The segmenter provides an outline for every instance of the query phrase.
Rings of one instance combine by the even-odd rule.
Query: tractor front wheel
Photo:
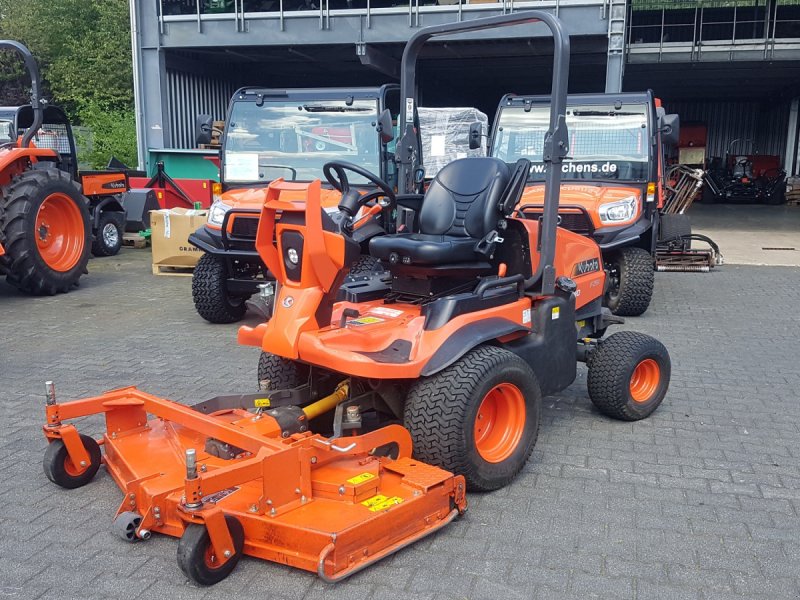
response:
[[[614,334],[599,343],[597,348],[588,361],[588,390],[591,401],[601,412],[615,419],[633,421],[645,418],[655,411],[661,403],[667,392],[671,371],[671,364],[668,352],[662,343],[650,336],[637,332],[623,331]]]
[[[646,312],[651,301],[654,287],[654,264],[652,256],[646,250],[636,247],[625,247],[616,251],[604,260],[609,277],[609,286],[605,299],[605,304],[615,315],[626,316],[638,316]]]
[[[410,388],[405,405],[404,424],[411,434],[416,458],[465,477],[469,489],[479,491],[495,490],[507,485],[524,466],[535,445],[541,420],[541,392],[534,372],[521,358],[507,350],[492,346],[479,346],[433,376],[421,378]]]
[[[92,246],[92,254],[97,257],[104,257],[117,255],[122,245],[125,222],[125,213],[107,211],[102,213],[99,218],[94,240]]]
[[[239,321],[244,317],[246,310],[245,297],[232,296],[227,290],[227,275],[224,260],[211,254],[203,254],[194,270],[192,280],[192,295],[195,307],[200,316],[211,323],[220,324],[233,323]]]
[[[309,366],[286,358],[262,351],[258,364],[258,382],[260,391],[291,389],[307,382],[309,374]]]
[[[68,174],[56,168],[30,170],[22,173],[0,191],[0,235],[5,251],[2,271],[6,273],[8,282],[24,292],[36,295],[51,295],[69,291],[86,271],[91,235],[89,214],[86,201]]]

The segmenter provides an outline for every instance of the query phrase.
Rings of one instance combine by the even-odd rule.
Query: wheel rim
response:
[[[634,370],[629,385],[631,397],[635,402],[640,403],[646,402],[651,399],[659,385],[661,378],[658,363],[653,359],[645,359],[638,364]]]
[[[210,569],[215,569],[219,567],[218,561],[212,545],[210,540],[204,552],[204,565]]]
[[[64,460],[64,469],[67,474],[73,477],[78,477],[82,472],[74,464],[68,455]]]
[[[72,198],[66,194],[58,192],[48,195],[39,207],[35,223],[35,234],[39,253],[47,266],[56,271],[63,272],[69,271],[77,265],[83,253],[85,240],[84,235],[84,225],[80,209]]]
[[[492,463],[499,463],[507,459],[514,452],[523,436],[526,420],[526,411],[523,393],[515,385],[508,383],[501,383],[492,388],[484,397],[478,409],[474,425],[474,432],[475,444],[479,454],[485,461]]]
[[[107,247],[112,248],[118,244],[119,240],[119,235],[117,227],[112,223],[107,223],[103,228],[102,233],[102,237],[104,242]]]

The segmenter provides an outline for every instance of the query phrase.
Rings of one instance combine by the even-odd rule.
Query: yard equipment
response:
[[[545,189],[542,218],[530,218],[514,209],[524,191],[532,163],[523,157],[512,167],[496,158],[464,158],[442,167],[424,195],[388,193],[383,200],[392,211],[399,205],[415,213],[411,231],[377,236],[369,242],[369,253],[390,271],[391,279],[340,285],[360,248],[349,228],[364,199],[348,188],[347,175],[356,168],[343,161],[332,161],[323,168],[329,182],[345,189],[338,207],[345,218],[336,219],[322,210],[321,183],[274,181],[268,186],[255,246],[277,283],[272,319],[254,327],[240,327],[239,342],[261,348],[258,380],[276,396],[303,396],[327,382],[361,391],[349,401],[378,422],[402,421],[413,437],[415,458],[464,476],[470,490],[494,490],[507,484],[525,464],[538,437],[542,396],[554,394],[573,383],[579,360],[588,363],[589,396],[601,412],[622,420],[638,420],[654,412],[666,394],[670,373],[669,355],[661,342],[640,333],[622,332],[601,340],[608,326],[622,321],[601,305],[606,281],[600,249],[592,239],[557,227],[561,166],[568,149],[564,117],[570,45],[557,19],[546,13],[532,11],[422,29],[410,39],[402,58],[402,96],[408,112],[402,115],[400,149],[414,148],[415,63],[426,39],[541,20],[553,31],[555,52],[552,102],[544,141]],[[401,154],[401,187],[414,160],[411,152]]]
[[[737,143],[752,142],[751,140],[736,139],[729,144],[724,163],[718,158],[712,159],[705,177],[704,201],[711,202],[746,203],[758,203],[772,205],[779,205],[786,202],[786,173],[782,168],[781,157],[776,155],[746,154],[737,154],[732,151]]]
[[[561,166],[564,182],[558,211],[561,226],[594,239],[600,247],[609,283],[603,302],[618,316],[637,316],[643,314],[650,305],[654,287],[654,258],[658,242],[660,212],[665,200],[665,147],[678,144],[678,115],[666,114],[659,100],[650,91],[602,94],[572,94],[567,99],[566,122],[570,129],[569,157]],[[542,215],[544,170],[542,137],[548,126],[549,96],[519,96],[511,94],[501,99],[490,138],[490,155],[509,162],[525,156],[534,161],[527,188],[518,208],[533,219]]]
[[[272,90],[263,88],[242,88],[233,95],[228,110],[220,154],[220,194],[210,209],[207,224],[190,236],[189,242],[204,252],[195,268],[192,281],[192,292],[195,308],[202,317],[211,323],[230,323],[242,320],[249,304],[266,316],[271,312],[270,298],[260,294],[250,301],[261,285],[274,280],[255,250],[254,241],[267,184],[277,178],[308,181],[317,177],[324,162],[340,156],[378,173],[391,186],[395,186],[394,154],[388,144],[394,140],[393,124],[400,110],[399,89],[396,84],[372,88],[345,88]],[[358,237],[365,245],[371,237],[385,230],[376,222],[385,216],[387,224],[393,222],[389,215],[381,215],[381,206],[371,206],[359,226]],[[367,256],[351,269],[351,278],[370,276],[376,263]],[[332,209],[338,202],[342,191],[326,186],[323,192],[323,204]],[[373,199],[377,189],[373,181],[359,176],[354,182],[355,186]],[[198,138],[211,136],[206,120],[202,120]],[[303,118],[286,117],[293,114]]]
[[[0,49],[11,49],[21,54],[31,79],[31,104],[19,107],[0,107],[0,246],[4,249],[0,264],[0,274],[6,275],[7,281],[21,290],[33,294],[52,294],[69,291],[85,272],[90,250],[97,255],[111,255],[117,252],[121,243],[124,212],[116,194],[120,191],[120,174],[78,173],[75,145],[71,127],[64,113],[59,108],[47,105],[40,95],[40,79],[35,59],[24,45],[13,41],[0,41]]]

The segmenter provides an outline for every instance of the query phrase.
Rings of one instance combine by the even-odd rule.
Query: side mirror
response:
[[[210,144],[212,139],[213,123],[213,116],[205,114],[199,114],[195,120],[195,142],[197,146],[201,145]]]
[[[679,115],[675,114],[664,114],[659,121],[659,130],[661,134],[662,143],[673,147],[679,145],[679,132],[680,124]]]
[[[469,149],[472,150],[481,148],[481,138],[483,134],[482,129],[482,124],[479,122],[474,122],[470,124],[469,131]]]
[[[376,130],[380,136],[381,143],[387,144],[394,139],[394,130],[392,116],[389,109],[384,109],[380,114],[376,126]]]

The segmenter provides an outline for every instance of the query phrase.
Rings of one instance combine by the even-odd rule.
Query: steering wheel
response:
[[[390,208],[396,206],[396,196],[393,189],[376,175],[357,165],[348,162],[335,160],[323,164],[323,173],[331,186],[342,194],[338,208],[350,218],[356,214],[359,208],[383,196],[387,201],[382,208]],[[347,174],[347,170],[366,179],[371,183],[378,187],[378,190],[361,195],[357,190],[351,189]]]

